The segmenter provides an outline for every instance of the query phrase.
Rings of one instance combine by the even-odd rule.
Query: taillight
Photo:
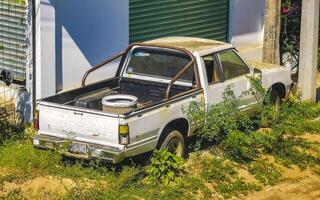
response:
[[[129,144],[129,128],[128,124],[123,124],[119,125],[119,143],[123,145],[125,145]]]
[[[33,122],[33,126],[35,130],[38,130],[39,128],[39,112],[37,109],[34,113]]]

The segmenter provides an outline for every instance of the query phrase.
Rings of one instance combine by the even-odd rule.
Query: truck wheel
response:
[[[161,150],[164,149],[173,154],[180,157],[184,158],[185,154],[185,140],[183,136],[179,131],[175,130],[169,130],[168,133],[161,144],[159,149]]]
[[[274,111],[277,112],[279,111],[281,102],[281,98],[278,92],[279,91],[273,90],[271,92],[271,105]]]

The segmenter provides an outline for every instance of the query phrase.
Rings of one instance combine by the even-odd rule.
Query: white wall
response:
[[[37,0],[37,6],[36,43],[37,47],[36,54],[36,73],[37,91],[36,93],[37,99],[52,95],[62,90],[66,90],[71,89],[80,85],[82,76],[86,71],[106,58],[121,51],[128,45],[129,27],[129,9],[128,0],[51,0]]]
[[[241,47],[240,48],[263,44],[263,30],[264,26],[265,4],[265,0],[230,0],[230,10],[229,41],[237,47]]]

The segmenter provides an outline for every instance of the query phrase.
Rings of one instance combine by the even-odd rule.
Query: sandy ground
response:
[[[20,182],[5,182],[2,186],[2,190],[0,193],[0,199],[6,197],[8,194],[18,192],[21,194],[24,199],[49,199],[53,197],[54,196],[60,197],[66,194],[68,189],[70,189],[75,186],[75,182],[74,181],[70,179],[54,177],[50,176],[47,176],[43,177],[38,177],[31,180],[28,180]]]
[[[284,181],[281,183],[274,186],[270,186],[266,187],[261,191],[252,193],[243,199],[250,200],[320,200],[320,177],[314,174],[309,171],[301,171],[298,167],[290,168],[280,167],[283,172]],[[320,135],[306,134],[301,137],[313,142],[320,142]]]
[[[244,199],[249,200],[319,200],[320,198],[320,180],[319,176],[308,175],[303,177],[299,179],[293,180],[289,182],[282,183],[272,187],[268,187],[263,190],[262,191],[251,194]]]

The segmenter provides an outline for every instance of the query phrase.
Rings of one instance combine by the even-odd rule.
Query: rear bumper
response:
[[[125,151],[110,147],[100,145],[81,142],[79,142],[87,146],[88,151],[85,155],[81,154],[77,154],[71,153],[68,150],[68,146],[70,145],[70,141],[67,140],[63,138],[45,135],[37,135],[33,137],[33,144],[35,148],[46,149],[56,150],[61,153],[69,157],[79,158],[84,159],[98,159],[111,163],[115,164],[121,162],[125,157]],[[73,142],[77,142],[78,141],[71,141]]]

